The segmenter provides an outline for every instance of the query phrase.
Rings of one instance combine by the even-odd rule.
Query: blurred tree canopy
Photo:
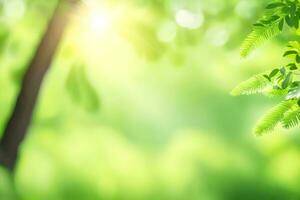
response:
[[[262,14],[265,7],[271,1],[253,0],[203,0],[199,1],[187,0],[110,0],[104,1],[86,0],[73,15],[71,23],[57,52],[51,68],[43,85],[34,118],[28,136],[22,145],[20,158],[13,183],[4,169],[0,171],[0,199],[16,199],[16,195],[23,200],[114,199],[181,199],[221,199],[299,199],[300,161],[299,137],[295,134],[283,134],[281,129],[276,130],[279,134],[258,139],[251,135],[253,125],[262,112],[275,103],[277,99],[266,99],[258,96],[234,98],[228,95],[231,88],[240,81],[251,75],[268,69],[272,66],[283,64],[281,57],[282,45],[293,37],[288,32],[267,43],[246,60],[240,59],[239,52],[242,41],[251,30],[252,23]],[[24,74],[51,17],[57,1],[23,0],[0,0],[1,9],[0,44],[0,111],[0,126],[2,131],[13,107]]]

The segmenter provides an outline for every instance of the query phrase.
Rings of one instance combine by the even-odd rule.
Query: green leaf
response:
[[[281,67],[283,68],[280,68],[280,72],[284,77],[286,73],[286,71],[285,67]]]
[[[285,57],[291,55],[296,55],[299,53],[297,51],[293,50],[288,50],[290,51],[286,51],[283,56]]]
[[[77,77],[77,71],[75,67],[72,67],[69,72],[66,82],[66,88],[68,93],[72,99],[73,100],[77,102],[80,98],[79,93],[77,91],[78,78]]]
[[[86,72],[85,68],[82,67],[81,70],[81,83],[83,99],[83,103],[85,108],[89,111],[96,111],[99,109],[100,105],[99,97],[98,96],[97,92],[91,83]]]
[[[299,63],[300,63],[300,56],[298,54],[296,57],[296,62]]]
[[[271,78],[267,75],[263,75],[263,77],[264,77],[269,81],[271,82]]]
[[[297,49],[299,53],[300,47],[300,43],[297,41],[291,41],[289,42],[288,43],[288,47],[290,48]]]
[[[300,121],[300,109],[298,106],[298,108],[292,111],[290,111],[285,114],[283,119],[282,120],[282,126],[287,129],[292,128],[298,125]]]
[[[281,19],[281,20],[278,25],[279,30],[282,31],[284,26],[284,19]]]
[[[292,19],[293,23],[295,28],[298,29],[299,27],[299,21],[298,16],[294,16]]]
[[[292,78],[292,74],[290,71],[282,83],[282,88],[285,89],[289,86],[290,83]]]
[[[274,69],[274,71],[273,69],[269,75],[270,78],[273,78],[279,71],[279,69]]]
[[[240,53],[242,57],[247,57],[251,52],[252,51],[260,45],[264,43],[264,42],[277,35],[281,32],[279,28],[279,23],[273,23],[269,25],[264,27],[256,26],[254,26],[254,28],[252,32],[247,36],[242,45]]]
[[[275,86],[267,88],[265,92],[264,93],[265,96],[272,97],[282,97],[287,95],[288,94],[288,90],[286,89],[282,89],[278,86]]]
[[[264,24],[260,23],[256,23],[254,24],[253,25],[253,26],[262,27],[264,27]]]
[[[282,12],[286,14],[289,14],[290,12],[290,11],[289,7],[286,7],[286,6],[282,8]]]
[[[265,90],[270,84],[270,82],[262,75],[256,75],[241,83],[232,90],[231,95],[235,96],[244,95],[248,95],[260,93],[263,93]]]
[[[278,2],[279,3],[275,2],[277,3],[272,3],[266,6],[266,9],[273,9],[284,6],[286,4],[282,3]]]
[[[293,27],[294,27],[294,24],[292,19],[288,14],[285,18],[285,20],[288,25],[288,26]]]
[[[260,20],[260,22],[261,22],[265,25],[270,25],[272,22],[272,20]]]
[[[284,114],[291,110],[291,109],[296,103],[296,102],[292,100],[287,100],[289,101],[284,101],[279,104],[266,113],[258,123],[255,128],[255,131],[256,135],[260,136],[266,133],[273,131],[275,127],[279,124],[284,117]]]
[[[67,90],[72,100],[82,107],[88,111],[96,111],[100,108],[100,103],[98,95],[96,91],[90,82],[86,73],[85,68],[84,66],[79,64],[80,65],[77,65],[73,66],[69,73],[69,75],[67,79]]]
[[[298,68],[296,64],[292,63],[288,64],[287,67],[289,67],[290,70],[297,70]]]
[[[281,17],[277,15],[273,15],[273,17],[272,15],[269,21],[272,22],[277,20]]]
[[[290,87],[296,89],[294,88],[298,88],[300,85],[300,81],[296,81],[292,82],[292,83]]]

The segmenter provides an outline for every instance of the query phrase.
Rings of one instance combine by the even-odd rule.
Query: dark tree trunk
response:
[[[40,89],[44,78],[48,69],[49,69],[56,50],[62,37],[68,21],[69,15],[76,1],[72,0],[60,0],[49,23],[48,27],[30,64],[24,76],[20,91],[13,111],[8,121],[2,138],[0,144],[0,163],[12,171],[15,168],[18,157],[20,146],[25,137],[32,120],[32,116],[34,112]]]

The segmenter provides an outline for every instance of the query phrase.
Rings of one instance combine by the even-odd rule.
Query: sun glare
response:
[[[90,13],[89,20],[89,27],[91,30],[92,31],[97,32],[101,32],[105,31],[109,28],[110,24],[110,21],[107,15],[102,11],[93,11]]]
[[[87,1],[81,6],[80,6],[76,13],[75,18],[75,23],[74,25],[78,27],[80,32],[89,32],[89,34],[97,34],[109,31],[112,25],[112,19],[111,13],[107,8],[107,7],[94,1]]]
[[[108,47],[114,42],[116,41],[116,37],[117,33],[115,22],[115,15],[114,10],[106,6],[99,3],[95,3],[95,1],[91,1],[79,7],[72,21],[73,22],[69,30],[69,34],[71,34],[67,37],[66,45],[79,56],[75,59],[78,59],[84,62],[90,62],[95,60],[99,62],[99,54],[104,55],[108,51]]]

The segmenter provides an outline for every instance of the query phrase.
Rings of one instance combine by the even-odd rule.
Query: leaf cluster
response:
[[[273,131],[276,126],[280,124],[285,128],[290,128],[294,127],[300,123],[300,82],[298,77],[300,74],[299,70],[300,60],[300,43],[297,41],[290,41],[287,46],[287,48],[282,57],[288,58],[289,62],[285,65],[274,68],[264,73],[255,75],[247,80],[241,83],[232,90],[231,94],[236,96],[239,95],[247,95],[260,93],[271,97],[276,96],[282,97],[283,101],[270,110],[257,124],[255,128],[255,134],[260,135]],[[241,49],[241,56],[246,57],[255,48],[267,40],[275,36],[279,33],[283,31],[285,27],[295,29],[299,29],[300,11],[300,2],[297,0],[283,0],[279,1],[275,1],[267,5],[265,15],[258,20],[253,26],[253,30],[246,38]]]
[[[266,41],[277,35],[283,31],[285,26],[292,28],[299,29],[300,9],[300,4],[298,0],[282,0],[280,1],[276,1],[267,5],[265,14],[255,23],[253,25],[253,29],[251,33],[247,36],[242,45],[241,50],[241,56],[246,57],[257,47],[262,44]]]

